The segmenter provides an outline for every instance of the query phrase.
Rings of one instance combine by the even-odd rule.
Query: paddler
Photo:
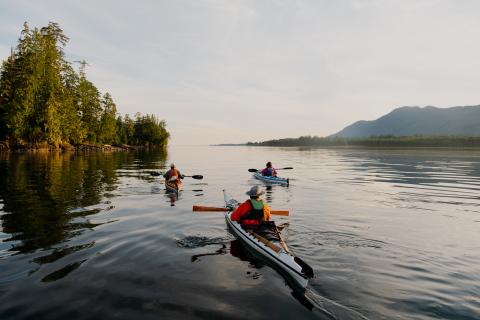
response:
[[[250,198],[243,203],[233,212],[231,216],[231,220],[235,221],[239,221],[242,225],[247,226],[256,226],[260,225],[262,221],[270,221],[270,210],[267,204],[262,201],[261,195],[265,193],[265,192],[261,190],[259,186],[254,186],[246,193]]]
[[[277,176],[277,174],[276,170],[272,167],[272,163],[270,161],[266,163],[266,168],[264,168],[261,172],[262,175],[265,176]]]
[[[176,183],[178,186],[181,182],[181,178],[182,180],[184,177],[176,168],[175,164],[173,163],[171,163],[170,168],[163,176],[164,177],[166,181]]]

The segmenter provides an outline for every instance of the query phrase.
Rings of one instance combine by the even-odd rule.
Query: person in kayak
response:
[[[261,172],[262,175],[265,176],[277,176],[277,174],[276,170],[272,167],[272,163],[271,162],[267,162],[266,167]]]
[[[163,176],[167,182],[174,182],[178,185],[184,177],[180,172],[180,171],[176,169],[176,167],[174,163],[173,162],[170,166],[171,169],[166,172]]]
[[[250,198],[240,205],[231,215],[231,221],[239,221],[242,225],[249,226],[256,226],[260,225],[262,221],[269,221],[271,216],[269,206],[261,200],[261,195],[265,193],[265,192],[261,190],[259,186],[254,186],[246,193]]]

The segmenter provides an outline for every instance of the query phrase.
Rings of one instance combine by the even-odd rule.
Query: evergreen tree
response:
[[[98,90],[91,82],[87,80],[85,76],[81,76],[77,90],[79,101],[79,112],[81,116],[81,120],[86,131],[86,140],[93,143],[97,142],[97,138],[98,130],[100,123],[100,118],[102,113],[100,92]]]
[[[81,60],[79,74],[75,71],[70,63],[66,61],[63,49],[69,40],[57,23],[51,22],[45,27],[31,29],[25,21],[16,49],[12,49],[11,55],[2,63],[0,71],[0,140],[9,140],[12,144],[39,143],[56,147],[65,142],[77,144],[82,142],[99,143],[125,143],[137,145],[166,145],[169,137],[164,120],[160,121],[154,116],[137,114],[134,120],[127,116],[117,118],[117,109],[110,94],[106,93],[102,96],[99,90],[87,78],[85,72],[86,62]]]
[[[99,142],[111,144],[112,143],[118,143],[116,128],[116,116],[117,112],[116,107],[110,94],[106,92],[102,100],[102,107],[103,111],[100,122],[100,131],[98,134],[99,138]]]
[[[80,77],[69,63],[63,66],[62,77],[64,90],[63,101],[63,106],[61,110],[62,124],[62,140],[74,144],[82,143],[86,138],[87,130],[83,124],[81,117],[80,110],[79,93],[78,95],[77,89],[80,81]]]

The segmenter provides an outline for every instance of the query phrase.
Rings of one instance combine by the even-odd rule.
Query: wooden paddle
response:
[[[250,233],[252,235],[256,238],[261,242],[273,250],[277,253],[281,251],[282,249],[270,241],[261,236],[254,232]]]
[[[286,167],[282,168],[275,168],[275,170],[290,170],[295,168],[292,167]],[[249,171],[247,172],[257,172],[260,170],[252,168],[247,170]]]
[[[230,209],[219,207],[210,207],[206,206],[194,205],[192,209],[193,211],[200,212],[222,212],[231,211]],[[272,215],[276,215],[289,216],[289,211],[287,210],[271,210],[270,212]]]

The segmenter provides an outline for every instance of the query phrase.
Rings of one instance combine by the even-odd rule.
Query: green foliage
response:
[[[98,136],[101,143],[114,144],[118,143],[117,133],[116,128],[116,115],[117,113],[116,106],[110,94],[106,93],[103,97],[101,102],[102,106],[102,114],[100,118],[100,132],[98,132]]]
[[[138,113],[134,121],[126,115],[124,119],[117,115],[116,106],[109,92],[102,95],[95,85],[86,78],[85,67],[87,63],[82,60],[79,73],[75,71],[70,62],[66,61],[63,49],[69,40],[57,23],[50,22],[47,27],[30,29],[27,23],[25,23],[17,46],[2,64],[0,71],[0,140],[8,140],[12,145],[41,144],[56,147],[63,143],[92,143],[154,145],[167,145],[169,135],[165,128],[165,122],[157,120],[153,115],[142,116]]]
[[[166,145],[170,136],[167,130],[165,121],[159,120],[153,115],[143,115],[138,112],[132,120],[129,115],[125,115],[124,119],[118,117],[116,121],[116,125],[117,139],[119,139],[119,143],[148,146],[160,145],[162,146]]]

